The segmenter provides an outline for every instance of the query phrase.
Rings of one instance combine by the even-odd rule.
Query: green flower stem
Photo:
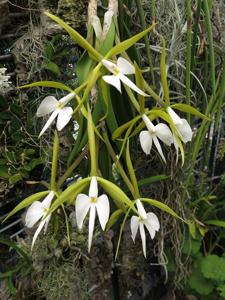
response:
[[[126,158],[127,168],[131,179],[132,185],[133,183],[134,193],[134,197],[135,199],[140,198],[140,194],[138,186],[138,184],[135,172],[133,166],[130,154],[129,140],[128,138],[127,145],[126,154]]]
[[[196,12],[194,20],[194,26],[192,42],[191,59],[191,70],[192,72],[195,66],[195,57],[196,49],[198,38],[198,34],[199,22],[201,10],[202,2],[202,0],[197,0],[197,5]],[[192,78],[191,79],[192,81]]]
[[[155,10],[156,7],[155,0],[150,0],[150,16],[152,20],[152,22],[155,22],[156,18],[156,8]]]
[[[79,165],[84,158],[88,153],[88,146],[87,144],[82,152],[77,158],[69,167],[66,171],[60,178],[57,183],[57,188],[59,189],[63,184],[66,180]]]
[[[149,44],[149,40],[147,35],[144,36],[144,37],[146,53],[147,55],[148,61],[150,68],[151,80],[152,78],[153,85],[155,85],[155,81],[153,65],[152,60],[151,50]],[[147,27],[144,14],[143,5],[141,0],[135,0],[141,25],[142,29],[142,31],[146,29]]]
[[[205,15],[205,22],[208,36],[209,48],[210,59],[211,73],[212,94],[215,101],[216,99],[216,89],[215,64],[215,58],[213,42],[213,37],[211,21],[210,16],[210,12],[208,2],[208,0],[203,0],[203,7]]]
[[[191,97],[190,91],[191,87],[190,85],[191,81],[191,72],[190,74],[191,68],[191,56],[192,38],[192,26],[191,21],[192,23],[191,14],[191,0],[186,0],[186,11],[187,29],[187,36],[186,55],[186,102],[189,106],[190,105]],[[190,114],[187,114],[187,117],[189,124],[191,119],[190,117]]]
[[[131,101],[135,108],[138,112],[139,114],[140,112],[140,106],[133,93],[129,87],[125,85],[124,86],[126,91]]]
[[[56,184],[57,168],[58,157],[59,149],[59,140],[58,135],[56,129],[55,132],[53,148],[53,152],[52,165],[51,176],[50,187],[52,191],[55,191],[56,189]]]
[[[93,176],[97,176],[97,166],[98,162],[97,161],[95,137],[94,126],[91,111],[88,105],[88,140],[89,148],[91,163],[91,170],[90,175]]]
[[[107,131],[103,131],[103,135],[104,141],[106,145],[107,149],[115,164],[120,174],[127,186],[131,193],[134,198],[135,195],[134,188],[130,180],[127,176],[125,171],[124,170],[117,157],[111,145],[106,132]]]
[[[164,108],[166,108],[166,104],[165,103],[152,89],[147,83],[146,81],[145,84],[145,89],[150,96],[155,100],[156,100],[157,103]]]

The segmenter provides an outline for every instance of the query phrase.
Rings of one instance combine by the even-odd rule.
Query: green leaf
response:
[[[139,199],[147,203],[160,209],[161,210],[166,212],[174,217],[179,219],[183,221],[185,221],[180,217],[179,217],[177,213],[168,206],[165,204],[157,200],[146,198],[141,198]]]
[[[10,185],[13,185],[19,181],[23,179],[23,175],[20,173],[16,173],[18,174],[15,174],[9,177],[9,181]]]
[[[47,12],[45,12],[45,14],[56,22],[68,32],[68,33],[75,42],[84,49],[88,51],[90,56],[94,58],[95,60],[100,61],[102,60],[102,56],[82,37],[79,33],[70,26],[63,21],[58,17],[51,14]]]
[[[210,118],[209,118],[203,114],[198,111],[198,110],[191,106],[187,104],[178,103],[176,104],[171,105],[171,109],[172,108],[185,112],[195,115],[203,119],[210,121]]]
[[[18,87],[20,88],[24,88],[37,87],[41,86],[42,87],[49,87],[59,89],[65,90],[69,92],[73,92],[73,90],[65,85],[65,84],[59,82],[51,81],[38,81],[40,82],[36,82],[22,86]]]
[[[67,201],[71,204],[75,201],[75,199],[79,193],[80,193],[88,186],[88,182],[89,184],[91,178],[90,177],[77,181],[69,186],[69,187],[65,189],[53,203],[49,211],[49,214],[53,212],[59,207]]]
[[[113,183],[107,180],[100,177],[97,177],[97,180],[99,183],[110,197],[112,198],[117,206],[124,211],[126,211],[126,205],[130,208],[132,208],[137,214],[136,208],[135,208],[133,203],[119,187]]]
[[[208,220],[204,222],[205,224],[212,225],[219,227],[221,227],[225,228],[225,221],[219,220]]]
[[[152,26],[141,32],[126,40],[120,43],[115,46],[106,54],[105,59],[109,58],[115,55],[122,54],[120,53],[124,52],[138,41],[142,38],[151,30],[155,28],[155,24],[152,25]]]
[[[213,291],[214,287],[213,283],[210,281],[204,278],[202,274],[198,268],[194,269],[192,272],[191,278],[190,276],[189,280],[189,284],[191,288],[201,295],[208,295]]]
[[[141,187],[139,186],[144,186],[157,182],[168,179],[169,178],[171,177],[166,175],[165,175],[161,174],[163,175],[158,175],[145,178],[138,181],[138,186]]]
[[[204,258],[201,262],[201,270],[205,278],[212,279],[218,281],[224,281],[225,279],[225,257],[220,257],[216,255],[208,255],[208,256]]]
[[[107,52],[111,49],[112,49],[114,43],[115,37],[115,23],[113,19],[112,20],[109,30],[103,43],[101,47],[100,52],[102,55],[106,55]]]
[[[48,194],[49,194],[49,191],[43,191],[32,195],[26,198],[17,205],[7,216],[3,221],[4,222],[10,217],[15,214],[19,211],[30,205],[35,201],[37,201],[44,197]]]
[[[0,167],[0,177],[7,179],[11,176],[10,175],[8,172],[8,167],[4,165],[3,165],[1,166]]]
[[[88,55],[87,51],[86,53],[85,51],[77,63],[76,68],[76,73],[80,84],[82,84],[87,78],[91,71],[91,67],[93,63],[93,62]]]
[[[113,132],[112,138],[113,140],[117,139],[120,135],[121,136],[124,131],[132,125],[136,123],[141,117],[142,116],[136,116],[135,118],[127,122],[119,127]]]
[[[50,71],[54,74],[56,75],[60,75],[60,71],[59,66],[55,63],[51,61],[47,62],[47,63],[43,65],[43,68]]]

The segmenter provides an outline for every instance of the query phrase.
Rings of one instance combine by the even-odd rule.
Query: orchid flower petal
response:
[[[105,230],[105,227],[109,219],[109,213],[110,209],[109,204],[109,200],[107,196],[105,195],[100,195],[102,196],[98,197],[96,204],[96,207],[100,224],[101,224],[102,230]]]
[[[87,195],[83,194],[79,194],[76,199],[75,205],[76,209],[76,219],[77,225],[79,229],[82,229],[83,223],[84,220],[86,216],[91,205],[90,200],[90,199]]]
[[[179,154],[179,146],[177,140],[177,139],[173,134],[173,141],[176,152],[176,163],[177,165]]]
[[[147,215],[143,205],[139,199],[136,201],[137,210],[138,208],[138,213],[141,219],[143,219],[143,220],[147,218]]]
[[[105,68],[108,69],[111,73],[115,73],[113,72],[117,69],[117,65],[114,63],[108,60],[104,59],[101,61]]]
[[[55,194],[54,193],[52,190],[44,199],[41,203],[42,209],[48,209],[50,207],[52,199],[53,199]]]
[[[73,113],[73,109],[70,107],[65,107],[61,109],[60,109],[57,120],[57,130],[60,131],[67,125],[71,118]]]
[[[153,136],[153,141],[161,157],[166,164],[166,159],[165,158],[160,144],[157,137],[155,136]]]
[[[108,84],[113,85],[121,94],[121,83],[119,77],[115,75],[106,75],[102,77],[104,81],[106,81]]]
[[[109,217],[110,210],[109,201],[107,195],[104,194],[99,197],[98,198],[96,203],[96,207],[99,219],[102,229],[103,230],[105,230],[105,227],[108,221]]]
[[[91,179],[89,191],[89,197],[92,198],[97,198],[98,196],[98,187],[97,180],[95,176],[94,175]]]
[[[41,221],[36,231],[35,230],[35,234],[34,234],[31,246],[31,250],[32,250],[36,240],[38,236],[45,224],[45,220],[44,220],[42,221]]]
[[[140,232],[142,243],[143,252],[145,259],[146,257],[146,237],[144,227],[144,225],[141,221],[139,225]]]
[[[39,138],[42,134],[43,136],[43,134],[53,122],[57,116],[59,112],[58,108],[57,110],[53,111],[53,112],[49,118],[45,125],[41,131],[39,135]]]
[[[117,65],[121,73],[125,75],[133,74],[135,73],[135,69],[133,65],[128,61],[122,57],[119,57],[117,61]]]
[[[139,225],[139,217],[135,216],[132,216],[131,219],[131,223],[130,223],[132,238],[135,243],[135,240],[137,233]]]
[[[150,133],[155,133],[156,131],[156,129],[154,125],[151,121],[147,116],[148,115],[143,114],[142,117],[143,121],[145,124]]]
[[[150,133],[148,132],[150,131],[141,131],[139,136],[140,140],[141,147],[145,154],[149,155],[152,147],[152,137]]]
[[[41,117],[51,113],[57,109],[58,103],[57,99],[53,96],[46,96],[48,97],[44,98],[37,110],[36,115],[37,117]]]
[[[155,214],[150,212],[151,213],[147,213],[147,220],[145,220],[144,224],[149,232],[150,235],[152,239],[155,237],[155,233],[160,229],[160,224],[158,218]]]
[[[44,219],[45,223],[44,228],[44,234],[46,234],[47,229],[51,216],[51,214],[49,215]]]
[[[182,120],[181,119],[172,108],[168,107],[167,110],[168,113],[173,121],[175,125],[180,124],[182,124]]]
[[[173,142],[173,136],[171,131],[167,125],[162,123],[158,124],[155,127],[156,132],[156,136],[167,145],[170,146]]]
[[[59,103],[63,105],[64,106],[72,99],[75,97],[75,92],[72,92],[68,94],[59,100]]]
[[[184,143],[186,143],[192,140],[193,133],[191,128],[189,124],[186,119],[180,119],[182,120],[182,124],[177,124],[176,127],[178,130],[181,136]]]
[[[139,94],[143,96],[149,96],[140,89],[127,77],[121,73],[119,73],[119,75],[118,75],[120,80],[131,89],[133,90]]]
[[[92,204],[90,208],[89,224],[89,228],[88,243],[88,252],[90,252],[91,248],[92,241],[94,229],[95,219],[96,210],[95,205]]]
[[[33,227],[35,223],[41,219],[44,213],[42,206],[42,203],[39,201],[34,201],[31,206],[28,208],[25,219],[25,225],[29,228]]]

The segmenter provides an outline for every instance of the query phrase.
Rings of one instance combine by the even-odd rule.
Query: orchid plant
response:
[[[50,116],[39,135],[40,138],[57,118],[56,128],[59,132],[73,120],[80,124],[79,131],[75,144],[68,158],[68,168],[63,175],[59,176],[57,169],[59,158],[59,141],[57,131],[55,133],[52,160],[52,170],[49,190],[32,195],[24,200],[10,213],[9,217],[21,209],[30,205],[26,214],[26,227],[33,227],[39,222],[32,243],[32,248],[42,228],[46,230],[52,215],[59,209],[64,209],[65,205],[75,204],[76,220],[78,229],[82,230],[86,216],[89,215],[88,252],[91,248],[96,216],[96,211],[102,230],[108,230],[119,220],[119,216],[131,217],[131,236],[134,241],[139,228],[142,242],[143,254],[147,256],[145,227],[153,239],[160,229],[160,225],[157,215],[152,212],[146,212],[142,203],[143,201],[150,206],[150,211],[155,207],[170,214],[176,218],[181,218],[163,202],[149,198],[141,199],[141,194],[133,165],[129,143],[131,139],[137,141],[136,137],[139,133],[140,145],[145,154],[151,155],[152,143],[157,148],[163,164],[167,162],[167,150],[174,144],[175,148],[181,150],[182,164],[184,163],[184,154],[183,143],[191,142],[193,135],[192,130],[186,119],[179,116],[173,109],[186,113],[191,113],[202,118],[207,118],[190,105],[180,103],[170,104],[166,72],[165,47],[163,46],[160,66],[162,86],[165,100],[157,95],[150,87],[143,77],[142,72],[138,65],[129,58],[126,51],[138,41],[155,28],[156,24],[124,41],[120,42],[118,37],[117,12],[110,11],[110,18],[106,18],[110,24],[100,30],[100,20],[92,16],[90,24],[87,41],[76,31],[58,17],[46,12],[45,14],[64,28],[75,42],[86,51],[77,65],[77,73],[79,85],[74,89],[58,82],[50,81],[35,82],[21,88],[28,88],[38,86],[49,87],[63,90],[67,94],[58,101],[54,95],[50,95],[43,100],[38,108],[36,115],[38,117]],[[121,122],[120,116],[116,114],[114,104],[116,100],[118,108],[122,107],[120,100],[126,103],[127,109],[132,111],[133,118],[120,126]],[[90,167],[86,177],[76,180],[74,176],[78,165],[89,154]],[[114,164],[127,188],[125,192],[112,175],[112,168]],[[62,186],[69,177],[74,177],[74,182],[62,191]],[[148,97],[157,102],[151,107],[146,105],[145,100]],[[107,194],[98,195],[98,184]],[[107,159],[103,163],[101,151],[105,151]],[[89,184],[89,195],[84,194]],[[111,92],[117,95],[115,98],[111,97]],[[114,208],[110,217],[110,207]],[[45,195],[43,202],[38,201]],[[74,102],[67,106],[73,98]],[[114,201],[114,207],[109,204]],[[89,37],[96,34],[95,38]],[[93,25],[94,31],[90,30]],[[141,119],[141,123],[137,124]]]

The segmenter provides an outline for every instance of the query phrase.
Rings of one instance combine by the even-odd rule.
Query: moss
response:
[[[78,28],[84,26],[86,22],[87,18],[87,9],[88,1],[86,0],[81,1],[79,0],[59,0],[58,5],[58,10],[57,12],[60,17],[66,22],[70,25],[75,28]]]

